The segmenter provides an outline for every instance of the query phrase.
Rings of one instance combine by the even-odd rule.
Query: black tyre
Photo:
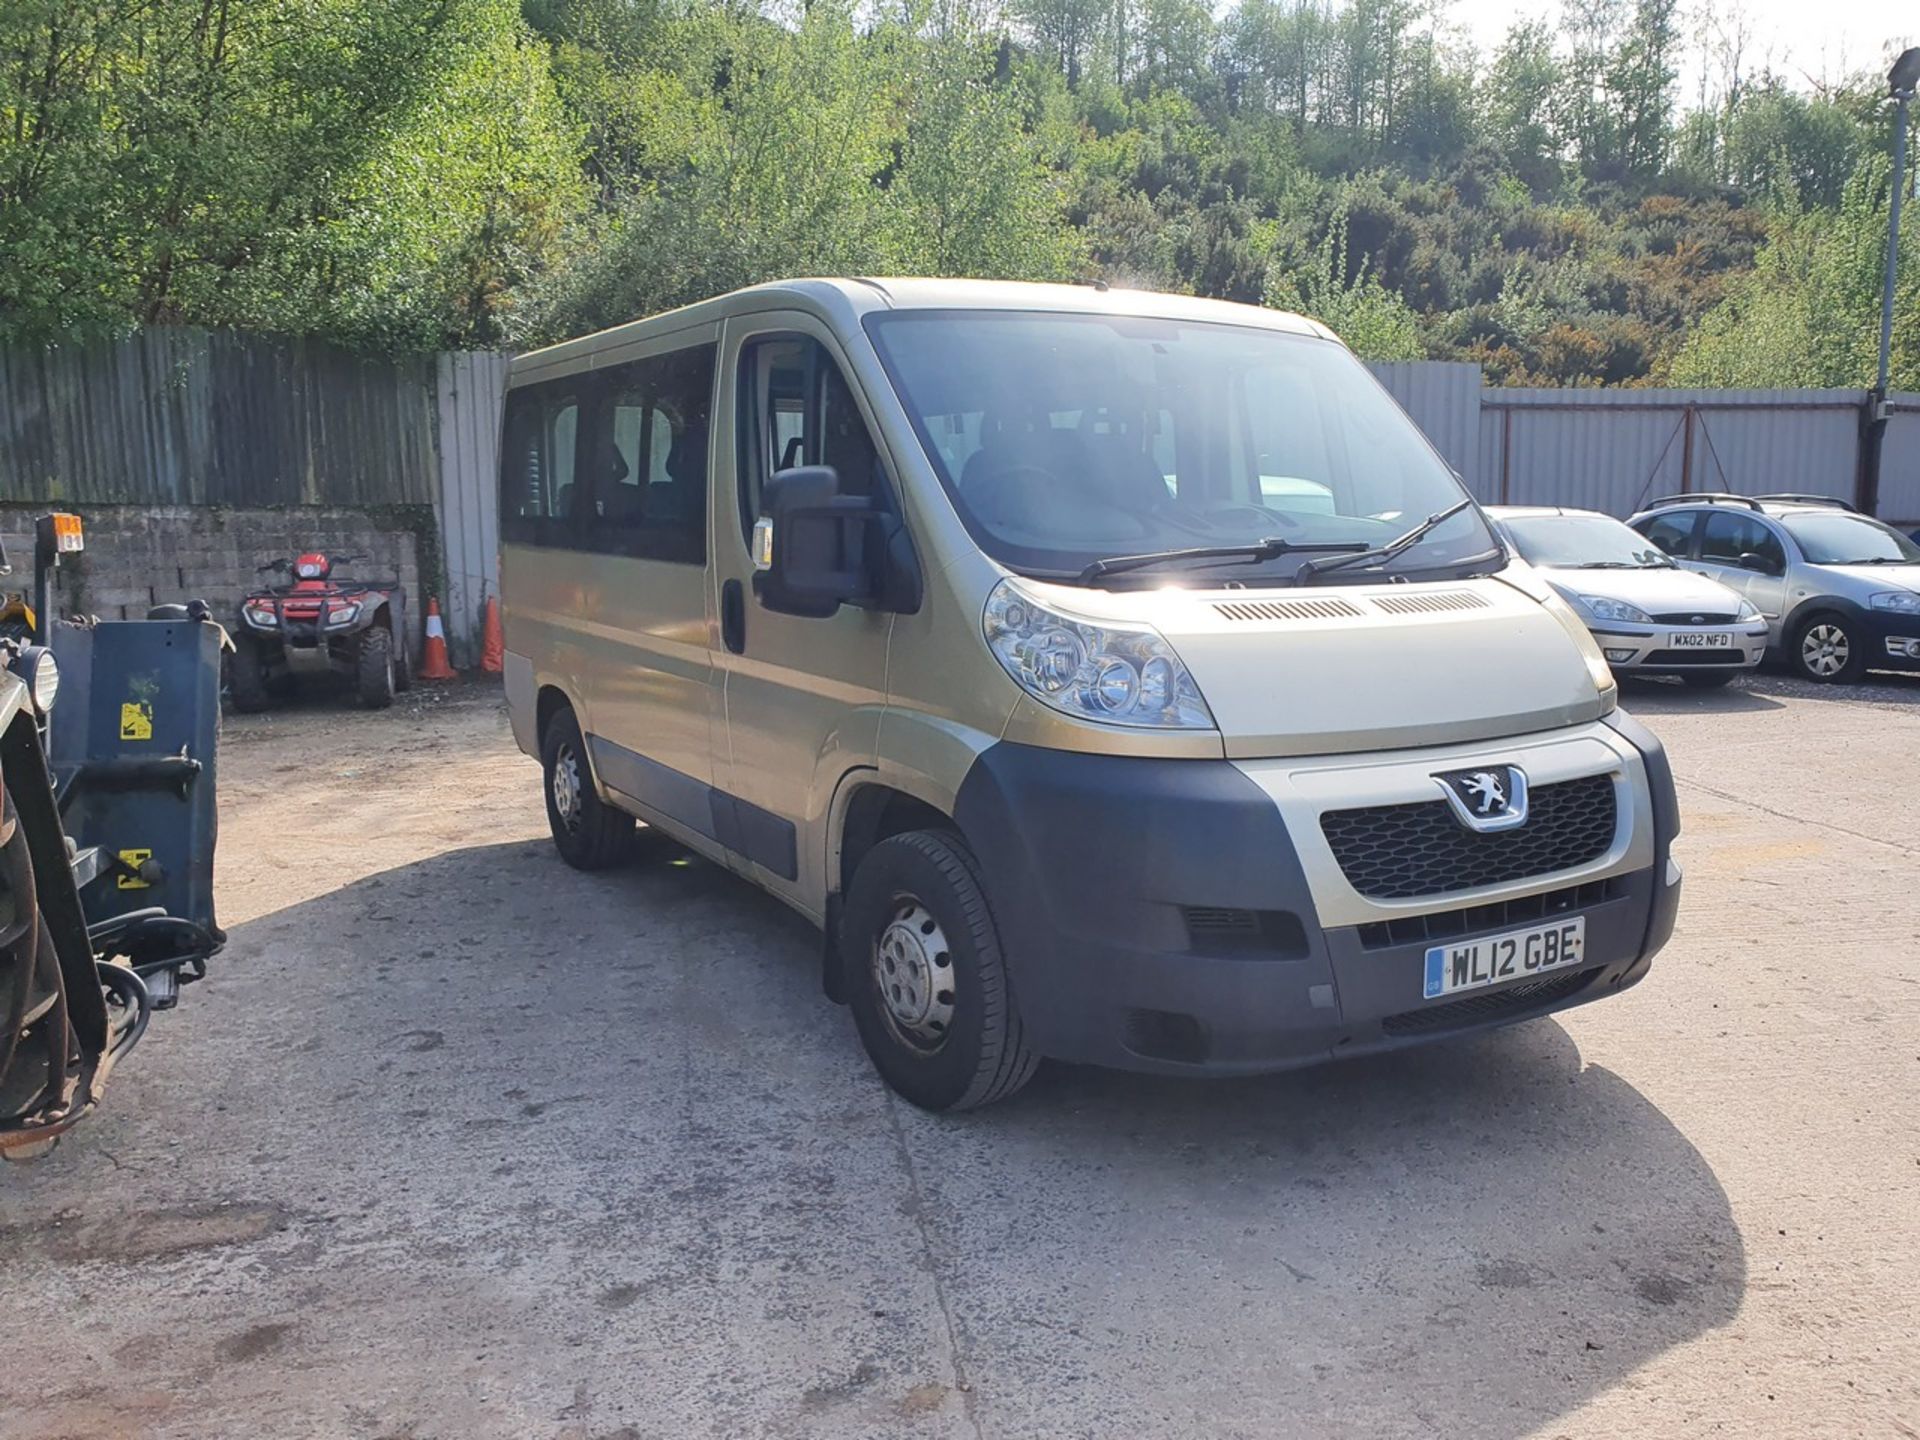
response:
[[[563,859],[577,870],[592,871],[611,868],[624,862],[631,853],[636,820],[602,801],[595,792],[582,735],[571,709],[562,711],[550,718],[542,742],[547,811],[554,842]]]
[[[271,703],[263,656],[256,642],[244,635],[234,637],[234,650],[229,658],[228,673],[230,699],[236,711],[244,713],[255,713],[266,710]]]
[[[367,630],[360,636],[356,659],[356,688],[359,700],[366,708],[381,709],[391,707],[396,689],[392,635],[386,629],[375,627]]]
[[[1793,672],[1802,678],[1817,683],[1850,683],[1858,680],[1865,670],[1867,655],[1865,643],[1856,625],[1842,616],[1830,612],[1811,616],[1796,627],[1788,651],[1788,659]]]
[[[1686,673],[1681,678],[1688,687],[1702,689],[1724,688],[1733,681],[1737,673],[1733,671],[1706,671],[1695,673]]]
[[[1026,1042],[995,926],[973,856],[957,834],[917,830],[883,840],[861,859],[846,898],[840,931],[849,1000],[864,1047],[883,1079],[904,1099],[931,1111],[962,1111],[1009,1097],[1028,1082],[1040,1059]]]

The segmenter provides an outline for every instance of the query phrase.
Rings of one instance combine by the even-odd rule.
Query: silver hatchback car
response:
[[[1516,550],[1570,603],[1588,627],[1616,675],[1672,675],[1697,688],[1719,687],[1762,663],[1769,627],[1756,608],[1737,591],[1706,576],[1686,571],[1643,536],[1613,517],[1591,511],[1561,507],[1494,507],[1486,511]]]
[[[1628,523],[1684,567],[1733,587],[1749,600],[1768,621],[1770,649],[1803,678],[1824,683],[1856,681],[1869,669],[1920,671],[1920,546],[1897,530],[1833,498],[1798,494],[1742,495],[1705,493],[1666,497],[1631,517]]]

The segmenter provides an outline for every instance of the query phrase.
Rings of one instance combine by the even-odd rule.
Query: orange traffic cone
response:
[[[458,677],[449,662],[443,625],[436,598],[429,596],[425,626],[425,640],[422,665],[417,678],[425,680],[450,680]]]
[[[497,598],[490,595],[486,599],[484,608],[482,649],[480,667],[485,674],[500,674],[503,668],[504,642]]]

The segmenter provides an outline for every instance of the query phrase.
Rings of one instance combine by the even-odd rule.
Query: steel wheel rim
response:
[[[937,919],[916,896],[898,895],[888,921],[876,937],[871,952],[872,979],[888,1026],[899,1040],[915,1049],[929,1054],[943,1047],[951,1031],[955,1005],[955,975],[950,944]]]
[[[1801,650],[1802,663],[1811,673],[1821,678],[1830,678],[1844,670],[1850,658],[1850,643],[1844,630],[1835,624],[1825,623],[1809,627],[1802,639]]]
[[[578,829],[581,816],[583,789],[578,758],[570,744],[562,743],[555,752],[551,785],[551,795],[555,810],[564,828],[570,832]]]

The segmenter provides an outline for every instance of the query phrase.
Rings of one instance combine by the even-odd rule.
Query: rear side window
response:
[[[1686,511],[1676,514],[1654,516],[1640,522],[1637,528],[1663,552],[1669,555],[1684,558],[1688,556],[1695,520],[1695,511]]]
[[[586,374],[516,388],[507,395],[503,425],[501,467],[501,529],[503,541],[695,564],[704,563],[715,346],[709,344],[633,361]]]
[[[510,391],[506,399],[501,454],[501,524],[503,540],[522,544],[563,545],[569,543],[576,506],[575,465],[581,402],[571,383],[523,387]]]
[[[639,558],[702,565],[706,554],[707,486],[715,347],[710,345],[624,363],[596,373],[593,402],[579,453],[589,508],[581,534],[581,548]]]
[[[1716,510],[1708,513],[1703,527],[1700,559],[1704,562],[1736,566],[1743,554],[1751,553],[1776,563],[1784,563],[1783,550],[1777,538],[1766,525],[1748,515]]]

